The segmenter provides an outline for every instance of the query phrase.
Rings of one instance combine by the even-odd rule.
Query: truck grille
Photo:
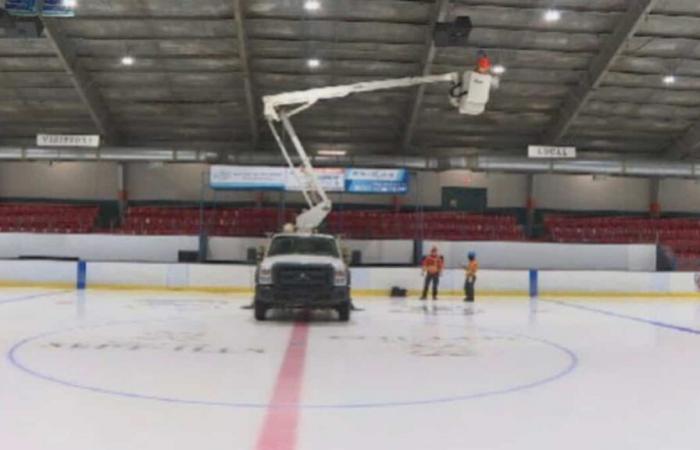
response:
[[[333,268],[330,266],[315,266],[285,265],[279,265],[274,268],[273,274],[275,285],[282,287],[302,287],[313,288],[333,286]]]

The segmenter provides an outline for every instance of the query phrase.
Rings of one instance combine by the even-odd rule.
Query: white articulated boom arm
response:
[[[296,226],[299,231],[310,232],[317,228],[331,211],[332,203],[319,181],[308,156],[291,123],[290,118],[310,107],[320,100],[343,98],[353,94],[439,83],[451,83],[458,86],[462,77],[461,73],[454,72],[448,74],[374,81],[338,86],[319,88],[285,93],[263,97],[265,115],[274,137],[286,161],[299,181],[305,199],[309,208],[297,217]],[[301,162],[301,168],[296,167],[275,122],[281,122],[291,141]]]

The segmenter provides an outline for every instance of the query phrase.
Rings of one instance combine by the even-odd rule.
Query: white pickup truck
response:
[[[352,310],[350,280],[350,273],[347,265],[343,259],[341,248],[337,239],[329,235],[306,233],[281,233],[273,236],[256,271],[254,308],[256,320],[265,320],[268,310],[275,308],[292,309],[300,308],[309,309],[334,309],[338,312],[340,321],[348,321]]]

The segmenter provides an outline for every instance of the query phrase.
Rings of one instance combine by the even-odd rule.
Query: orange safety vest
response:
[[[479,265],[477,261],[470,261],[466,269],[466,273],[467,277],[473,277],[475,278],[479,268]]]
[[[423,261],[423,269],[429,274],[440,274],[444,267],[444,261],[441,255],[428,255]]]

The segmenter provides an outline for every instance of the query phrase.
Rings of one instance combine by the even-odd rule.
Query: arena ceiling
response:
[[[350,99],[321,103],[294,119],[301,137],[312,151],[340,150],[352,155],[416,155],[523,154],[528,144],[549,143],[576,145],[584,155],[639,155],[669,159],[694,157],[700,150],[700,2],[692,0],[319,0],[320,8],[308,10],[304,0],[79,0],[75,19],[42,19],[46,28],[41,38],[11,38],[0,33],[0,146],[34,146],[37,133],[102,133],[110,145],[123,147],[201,149],[226,155],[244,152],[277,152],[261,113],[261,96],[290,90],[388,78],[463,70],[474,65],[476,50],[483,49],[507,70],[484,115],[477,117],[458,116],[448,105],[445,86],[358,95]],[[459,15],[469,15],[474,25],[468,48],[432,48],[434,22]],[[562,13],[559,21],[544,20],[545,11],[554,8]],[[125,55],[134,59],[132,65],[123,64]]]

